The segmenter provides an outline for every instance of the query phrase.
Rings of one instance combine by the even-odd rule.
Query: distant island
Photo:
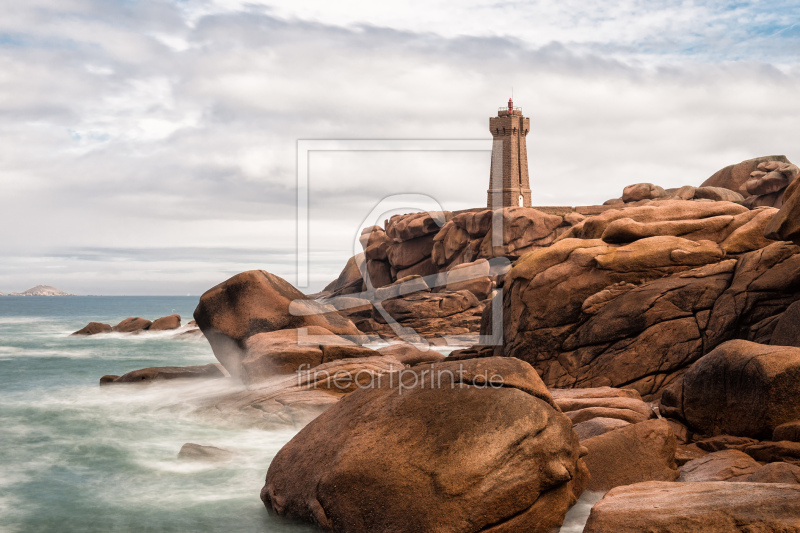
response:
[[[74,296],[74,295],[50,286],[42,285],[38,285],[23,292],[17,293],[10,293],[9,296]]]

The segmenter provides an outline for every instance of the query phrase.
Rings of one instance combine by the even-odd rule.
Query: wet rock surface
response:
[[[101,378],[100,385],[118,384],[145,383],[155,381],[178,379],[216,379],[225,377],[228,375],[224,368],[216,362],[211,364],[179,367],[153,367],[135,370],[119,376],[108,375]]]
[[[255,427],[268,430],[290,427],[300,428],[314,419],[350,392],[369,385],[380,377],[404,369],[405,365],[390,355],[363,358],[335,360],[291,375],[276,376],[248,388],[243,386],[230,390],[226,389],[209,395],[201,400],[195,409],[198,414],[218,419],[238,427]]]
[[[81,329],[71,334],[74,336],[89,335],[94,335],[106,333],[115,333],[138,334],[149,332],[154,332],[176,330],[181,327],[181,318],[179,314],[174,314],[151,321],[140,317],[130,317],[125,319],[113,327],[111,325],[97,322],[91,322]],[[185,331],[190,331],[194,329],[194,325],[192,325]]]
[[[192,443],[186,443],[181,448],[178,454],[178,458],[184,460],[200,461],[205,462],[220,462],[229,461],[237,456],[234,452],[217,447]]]
[[[148,331],[163,331],[176,329],[181,326],[181,318],[179,314],[175,314],[157,319],[149,326]]]
[[[82,335],[93,335],[103,333],[110,333],[113,327],[108,324],[101,323],[97,322],[90,322],[87,326],[71,334],[75,336]]]
[[[152,325],[152,321],[139,317],[131,317],[122,321],[118,324],[112,327],[112,332],[123,333],[136,333],[146,331]]]

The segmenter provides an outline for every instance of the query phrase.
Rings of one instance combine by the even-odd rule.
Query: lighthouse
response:
[[[493,138],[490,173],[490,185],[488,190],[487,206],[491,209],[516,206],[531,207],[531,192],[529,182],[526,141],[526,136],[529,130],[529,118],[523,116],[521,108],[514,108],[513,100],[509,97],[508,106],[499,109],[496,117],[490,117],[490,128]]]

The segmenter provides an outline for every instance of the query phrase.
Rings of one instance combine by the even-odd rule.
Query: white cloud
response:
[[[293,279],[286,253],[294,245],[296,139],[423,138],[489,139],[488,118],[507,98],[511,87],[533,124],[527,142],[536,203],[585,205],[616,196],[629,182],[652,181],[668,187],[698,183],[720,167],[753,156],[779,152],[800,161],[792,133],[800,106],[795,94],[799,79],[796,5],[665,2],[527,2],[409,3],[397,7],[308,1],[262,6],[236,1],[183,4],[157,0],[116,4],[99,0],[38,0],[11,5],[0,23],[0,224],[4,226],[0,291],[20,290],[44,281],[74,292],[198,293],[219,281],[220,273],[259,266]],[[488,154],[342,153],[312,154],[311,233],[314,289],[331,279],[349,256],[353,233],[371,207],[391,192],[428,192],[453,210],[483,203],[488,176]],[[220,256],[223,248],[248,259]],[[87,260],[85,249],[101,250]]]

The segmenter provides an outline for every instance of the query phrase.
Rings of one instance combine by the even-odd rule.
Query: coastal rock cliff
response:
[[[362,253],[350,258],[340,276],[318,295],[305,296],[281,278],[262,270],[241,273],[204,293],[193,315],[222,366],[161,367],[102,377],[101,384],[161,381],[173,378],[205,378],[213,390],[196,407],[227,422],[266,428],[307,425],[273,458],[260,496],[269,511],[335,531],[464,531],[554,531],[583,491],[610,491],[594,508],[585,531],[738,531],[738,527],[800,531],[800,515],[796,505],[800,475],[800,252],[800,197],[796,167],[780,156],[769,156],[726,167],[702,185],[668,189],[646,182],[625,187],[621,198],[588,208],[512,208],[398,215],[361,233]],[[175,325],[175,316],[151,322],[135,316],[115,326],[93,323],[79,333],[168,329]],[[466,347],[445,355],[430,348],[437,343]],[[414,343],[379,346],[400,339]]]
[[[647,398],[658,397],[663,389],[683,374],[689,365],[726,340],[740,338],[767,343],[781,315],[800,295],[800,247],[764,238],[764,228],[777,211],[771,207],[751,210],[729,202],[663,201],[645,206],[609,211],[575,226],[553,245],[530,253],[519,260],[505,277],[503,307],[504,354],[531,362],[550,387],[626,386],[634,388]]]

